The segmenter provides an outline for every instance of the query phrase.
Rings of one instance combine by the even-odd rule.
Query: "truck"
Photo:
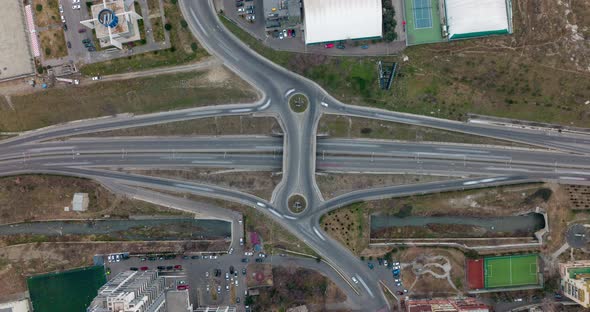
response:
[[[57,82],[58,81],[67,83],[72,84],[79,85],[79,81],[78,79],[74,79],[66,78],[56,77]]]

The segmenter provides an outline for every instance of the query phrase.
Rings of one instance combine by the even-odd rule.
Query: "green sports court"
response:
[[[404,0],[405,16],[406,25],[407,45],[412,45],[439,42],[444,41],[441,31],[440,11],[439,0]]]
[[[484,274],[485,288],[518,287],[518,286],[537,285],[539,284],[539,276],[538,255],[534,254],[529,255],[521,255],[494,257],[484,257]]]

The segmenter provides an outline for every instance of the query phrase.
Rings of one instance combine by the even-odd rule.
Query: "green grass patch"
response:
[[[301,113],[305,112],[309,104],[309,100],[308,99],[305,95],[301,94],[295,94],[289,98],[289,103],[291,110],[297,113]]]
[[[485,286],[487,288],[514,287],[530,285],[535,285],[539,283],[538,276],[539,269],[538,264],[538,255],[533,254],[531,255],[503,256],[501,257],[488,257],[484,258]]]
[[[38,128],[69,121],[117,114],[126,112],[141,113],[146,113],[201,106],[254,100],[256,96],[244,82],[234,76],[226,83],[211,83],[202,71],[176,74],[162,75],[145,78],[116,81],[106,81],[89,85],[83,85],[64,88],[56,88],[30,94],[11,97],[15,110],[0,108],[0,132],[21,131]]]
[[[34,276],[27,279],[27,282],[34,311],[51,312],[74,311],[85,311],[93,299],[97,294],[98,289],[107,282],[103,267],[98,266],[85,268],[56,273],[52,273]]]

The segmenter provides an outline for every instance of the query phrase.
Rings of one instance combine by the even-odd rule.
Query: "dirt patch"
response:
[[[154,253],[159,252],[164,253],[168,252],[181,253],[185,251],[195,251],[218,250],[219,246],[203,244],[196,245],[191,242],[110,242],[106,243],[90,242],[71,242],[67,243],[37,243],[5,247],[0,248],[0,261],[5,261],[9,263],[5,270],[0,274],[0,297],[26,291],[26,277],[32,275],[59,270],[64,270],[92,265],[92,257],[97,254],[127,251],[133,254]]]
[[[37,27],[46,27],[50,25],[60,25],[61,21],[59,10],[59,5],[58,0],[33,0],[31,8],[33,12],[35,21]]]
[[[91,137],[132,136],[164,136],[179,135],[183,136],[196,135],[267,135],[275,133],[282,133],[281,128],[276,119],[272,117],[231,116],[225,117],[215,117],[168,123],[148,126],[128,128],[82,135],[77,137]]]
[[[49,29],[50,30],[41,31],[39,35],[40,36],[41,52],[43,53],[44,59],[52,59],[59,58],[67,56],[68,53],[64,34],[63,29],[59,28]]]
[[[369,217],[369,210],[365,208],[364,203],[359,203],[329,212],[321,218],[320,225],[326,233],[347,247],[355,254],[360,255],[363,250],[368,247],[370,230]]]
[[[467,144],[480,144],[493,145],[516,146],[526,146],[523,144],[484,137],[437,129],[372,119],[326,114],[321,117],[317,132],[327,134],[332,137],[355,138],[382,139],[424,142],[443,142]]]
[[[332,281],[315,271],[293,267],[276,267],[272,269],[274,280],[274,286],[270,288],[264,288],[260,289],[260,295],[253,297],[252,309],[255,311],[283,311],[289,308],[301,305],[307,305],[312,309],[309,311],[325,311],[328,304],[340,303],[345,301],[347,297]]]
[[[550,254],[559,249],[565,242],[565,233],[570,222],[575,221],[581,221],[585,219],[590,220],[589,215],[582,211],[571,211],[570,193],[567,186],[562,186],[555,184],[549,184],[554,194],[548,203],[547,214],[549,228],[549,232],[545,239],[545,243],[541,250],[545,253]]]
[[[0,178],[0,220],[2,224],[37,220],[60,219],[81,219],[100,218],[107,214],[114,218],[126,218],[132,215],[191,215],[186,213],[162,207],[141,201],[131,200],[111,193],[97,183],[84,179],[59,176],[31,175]],[[73,195],[77,192],[88,193],[89,197],[88,211],[84,212],[64,211],[64,207],[71,207]]]
[[[227,80],[231,77],[231,73],[224,67],[216,67],[207,72],[207,73],[206,77],[209,82],[214,83],[218,83],[223,82]]]
[[[151,176],[161,177],[185,180],[200,183],[210,184],[231,189],[236,189],[265,199],[270,200],[273,191],[280,182],[282,177],[271,172],[257,171],[232,171],[216,169],[180,168],[172,170],[157,169],[151,170],[123,170],[126,172]]]
[[[580,210],[590,210],[590,186],[582,185],[565,185],[564,187],[566,192],[569,197],[569,200],[571,205],[571,209]]]
[[[384,186],[388,186],[423,183],[453,179],[453,177],[422,175],[398,174],[352,174],[328,173],[326,174],[316,174],[316,182],[324,198],[328,199],[353,191],[374,188]]]

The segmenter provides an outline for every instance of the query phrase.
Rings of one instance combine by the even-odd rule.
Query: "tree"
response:
[[[41,4],[37,4],[36,7],[35,6],[37,12],[41,12],[43,10],[43,6]]]
[[[170,31],[172,29],[172,25],[168,23],[166,23],[164,27],[166,31]]]
[[[191,44],[191,48],[193,52],[196,52],[198,47],[197,43],[196,42],[192,42]]]
[[[180,25],[184,28],[185,28],[189,25],[188,24],[184,19],[180,21]]]

